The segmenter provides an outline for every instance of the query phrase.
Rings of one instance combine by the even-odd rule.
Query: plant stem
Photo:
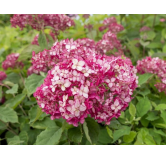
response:
[[[6,125],[8,131],[12,132],[13,134],[18,135],[11,127],[1,120],[0,120],[2,123]]]
[[[153,27],[154,28],[156,20],[156,14],[154,14]]]

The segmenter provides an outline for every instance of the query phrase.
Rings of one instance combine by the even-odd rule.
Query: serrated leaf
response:
[[[69,140],[76,143],[80,143],[82,139],[82,135],[80,127],[74,127],[76,128],[72,128],[68,130],[68,136]]]
[[[149,129],[149,133],[153,138],[158,145],[160,145],[162,140],[161,136],[159,134],[155,133],[153,129]]]
[[[7,122],[16,123],[18,122],[18,117],[16,112],[12,109],[8,107],[0,107],[0,118],[3,122]]]
[[[133,103],[131,101],[129,107],[129,112],[131,116],[135,117],[136,109]]]
[[[151,48],[152,49],[157,48],[161,48],[162,46],[163,45],[159,42],[151,42],[148,46],[147,44],[147,48]]]
[[[161,130],[156,130],[158,129],[154,128],[154,132],[164,137],[166,137],[166,133],[165,133]]]
[[[166,110],[166,104],[159,104],[156,108],[155,106],[155,110]]]
[[[127,135],[123,136],[123,141],[127,143],[131,143],[134,139],[137,134],[135,131],[131,131],[129,135]]]
[[[121,137],[125,135],[129,135],[130,133],[130,131],[131,127],[127,126],[123,126],[119,129],[114,131],[113,136],[113,142],[114,142],[120,138]]]
[[[138,75],[138,85],[141,85],[147,82],[147,80],[153,76],[153,74],[149,73],[144,73],[146,74]]]
[[[137,104],[136,107],[137,113],[137,117],[141,117],[145,115],[151,108],[151,104],[148,98],[146,97],[141,99],[140,100]]]
[[[44,77],[34,74],[30,75],[26,80],[25,78],[25,87],[27,90],[28,96],[32,95],[36,90],[36,88],[40,86],[43,82],[44,81]]]
[[[19,135],[20,141],[24,141],[20,144],[27,145],[28,143],[28,135],[26,131],[21,131]]]
[[[15,136],[12,138],[7,138],[8,145],[19,145],[25,141],[20,140],[19,136]]]
[[[92,144],[96,144],[97,142],[100,129],[98,125],[95,121],[96,120],[92,120],[94,119],[88,117],[87,119],[86,117],[85,123],[84,121],[83,127],[87,140]]]
[[[5,92],[8,94],[14,94],[18,92],[18,84],[14,84],[14,86],[10,89]]]
[[[165,130],[166,126],[166,125],[163,119],[164,118],[160,118],[156,120],[152,122],[151,122],[154,127],[159,128],[164,128]]]
[[[33,123],[39,119],[39,120],[43,120],[47,115],[46,114],[42,112],[41,108],[37,105],[33,107],[29,110],[29,116],[30,120],[29,123],[32,123],[33,121]]]
[[[4,80],[7,81],[8,81],[13,83],[12,87],[14,84],[18,84],[20,79],[20,78],[19,74],[13,72],[9,74],[8,74],[6,79]]]
[[[157,116],[157,112],[152,111],[154,112],[149,112],[146,118],[147,120],[152,121],[153,121],[159,118],[159,116]]]
[[[18,105],[22,102],[26,95],[24,94],[18,94],[18,95],[10,99],[3,104],[4,107],[7,107],[15,109]]]
[[[53,128],[48,128],[42,132],[37,136],[36,145],[54,145],[58,144],[62,134],[62,128],[60,128],[56,126]]]
[[[43,129],[50,128],[54,128],[55,124],[56,126],[55,121],[51,120],[50,118],[46,117],[45,119],[41,121],[37,121],[32,124],[31,123],[31,127],[38,129]]]
[[[98,138],[98,142],[102,144],[107,144],[112,142],[113,140],[113,139],[109,137],[111,136],[109,136],[106,128],[104,128],[100,130]]]

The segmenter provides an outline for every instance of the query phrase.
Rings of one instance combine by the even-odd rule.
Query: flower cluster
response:
[[[99,30],[102,31],[106,29],[108,29],[108,30],[103,36],[101,40],[97,42],[96,47],[96,51],[101,54],[105,54],[109,52],[111,52],[115,55],[117,56],[122,55],[123,55],[123,51],[122,46],[120,42],[117,38],[117,35],[116,34],[124,29],[122,25],[118,24],[117,23],[116,19],[115,17],[111,17],[106,19],[103,21],[104,26],[100,27]]]
[[[0,81],[4,81],[2,80],[6,79],[7,76],[5,72],[1,71],[0,72]]]
[[[20,67],[18,68],[23,68],[24,64],[22,62],[18,61],[17,60],[19,56],[19,53],[13,53],[7,56],[5,61],[2,62],[2,67],[5,71],[6,70],[9,68],[15,68]]]
[[[102,31],[106,29],[108,29],[108,31],[109,31],[116,34],[121,31],[125,29],[124,28],[122,25],[118,24],[117,23],[116,18],[115,17],[112,17],[105,19],[103,22],[104,25],[99,28],[100,31]]]
[[[146,58],[142,60],[138,60],[137,63],[137,67],[138,73],[144,74],[145,73],[151,73],[156,74],[159,78],[161,82],[159,83],[155,84],[156,88],[158,88],[159,92],[165,92],[166,94],[166,61],[163,60],[158,58],[158,57],[155,58],[147,57]]]
[[[103,38],[96,43],[96,51],[101,54],[105,54],[110,51],[113,51],[114,49],[118,50],[113,54],[118,55],[123,55],[123,53],[122,46],[120,42],[117,38],[116,34],[115,34],[110,31],[108,32],[106,32],[103,36]]]
[[[39,74],[41,72],[39,71],[46,72],[52,68],[54,67],[54,65],[58,63],[63,61],[64,59],[68,59],[72,57],[76,57],[74,58],[81,57],[87,57],[91,55],[92,53],[93,55],[92,50],[95,50],[95,43],[93,40],[86,38],[82,38],[84,39],[78,39],[75,41],[66,39],[59,42],[56,42],[50,50],[45,50],[36,54],[33,51],[32,58],[32,65],[28,70],[28,75],[32,74],[33,73]]]
[[[46,26],[50,26],[50,27],[54,28],[55,33],[58,34],[59,30],[61,30],[62,31],[71,26],[74,26],[74,21],[72,19],[65,15],[61,14],[16,14],[11,18],[10,22],[11,20],[12,27],[16,27],[17,26],[21,28],[21,31],[24,28],[28,25],[32,27],[34,29],[39,30],[43,30]]]
[[[34,45],[39,45],[38,41],[39,35],[37,34],[34,38],[32,42],[30,43]],[[49,34],[52,38],[55,42],[56,40],[56,38],[54,33],[52,32],[49,33]],[[47,37],[47,42],[49,42],[49,39]]]
[[[79,56],[76,54],[73,58],[69,57],[69,58],[59,62],[50,70],[42,85],[38,87],[34,95],[36,98],[38,103],[42,110],[48,114],[51,114],[51,119],[63,117],[69,124],[73,124],[74,126],[78,126],[78,123],[84,123],[84,120],[87,116],[89,114],[100,123],[101,122],[110,123],[111,118],[120,116],[120,112],[126,108],[131,100],[131,96],[138,83],[136,73],[136,69],[132,66],[131,62],[128,58],[114,57],[110,57],[103,55],[94,54],[84,53],[85,56]],[[66,44],[68,50],[72,49],[76,52],[75,48],[78,47],[77,51],[79,52],[79,46],[77,46]],[[60,54],[62,53],[58,52],[54,52]],[[86,50],[89,52],[89,49]]]

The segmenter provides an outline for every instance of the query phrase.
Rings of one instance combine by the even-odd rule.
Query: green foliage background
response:
[[[63,119],[58,119],[52,120],[39,108],[33,95],[36,88],[42,84],[46,74],[42,73],[38,75],[33,74],[27,78],[27,70],[31,65],[30,59],[32,55],[32,51],[38,52],[43,50],[43,44],[46,48],[50,48],[52,44],[43,42],[43,36],[47,35],[50,29],[45,29],[45,34],[40,34],[39,46],[30,45],[35,35],[40,33],[28,27],[24,28],[21,32],[19,28],[11,28],[10,19],[11,15],[0,15],[0,65],[9,53],[20,53],[19,59],[22,60],[25,65],[23,69],[8,69],[6,72],[8,77],[2,82],[11,88],[9,89],[4,86],[0,86],[0,98],[5,95],[6,101],[4,104],[0,104],[0,144],[19,145],[30,145],[34,144],[39,145],[52,145],[56,144],[65,145],[76,145],[80,144],[85,145],[95,144],[102,145],[110,144],[129,145],[166,145],[166,94],[158,92],[154,85],[157,79],[156,75],[150,74],[139,75],[139,87],[134,91],[133,98],[128,107],[121,115],[118,119],[112,119],[110,125],[99,124],[93,119],[88,117],[83,125],[79,125],[79,127],[74,127],[65,122]],[[125,29],[117,35],[120,40],[125,50],[125,55],[132,60],[133,65],[136,65],[137,60],[141,59],[147,56],[158,57],[165,60],[166,58],[166,22],[160,22],[160,18],[166,18],[166,15],[99,15],[95,14],[90,16],[88,19],[84,19],[82,15],[78,15],[78,19],[74,19],[76,26],[59,33],[58,40],[69,38],[75,39],[88,37],[96,41],[100,40],[106,31],[101,32],[97,29],[102,25],[103,20],[108,17],[115,16],[118,22],[123,25]],[[140,28],[144,26],[151,27],[151,31],[143,32],[139,32]],[[90,31],[83,27],[88,24],[91,24],[94,28]],[[0,70],[2,70],[1,65],[0,66]]]

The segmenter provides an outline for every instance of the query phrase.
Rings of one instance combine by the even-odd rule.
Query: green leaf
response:
[[[159,48],[162,48],[162,44],[159,42],[151,42],[150,44],[145,47],[153,49]]]
[[[156,144],[153,138],[149,133],[149,130],[146,128],[141,128],[141,129],[138,133],[136,143],[135,141],[135,145],[145,145],[143,144],[151,145],[155,145]]]
[[[0,86],[0,101],[2,98],[2,86]]]
[[[31,127],[38,129],[43,129],[50,128],[54,128],[55,124],[56,125],[55,121],[51,120],[50,118],[46,117],[45,119],[41,121],[37,121],[32,124],[31,123]]]
[[[166,110],[166,104],[160,104],[154,109],[157,110]]]
[[[53,128],[48,128],[42,132],[37,136],[36,145],[54,145],[58,144],[62,134],[62,128],[60,128],[56,126]]]
[[[152,121],[153,121],[159,118],[159,116],[157,116],[158,112],[157,112],[151,111],[153,112],[149,112],[147,117],[146,118],[147,120]]]
[[[121,125],[118,120],[117,120],[114,118],[112,119],[111,120],[109,127],[113,129],[118,129],[122,126]]]
[[[150,44],[149,40],[148,42],[145,42],[141,40],[139,41],[141,45],[145,47],[149,45]]]
[[[44,33],[40,32],[38,40],[39,45],[44,51],[44,49],[48,49],[47,41],[46,36]]]
[[[46,26],[43,28],[47,29],[51,29],[54,30],[54,28],[50,26]]]
[[[137,134],[135,131],[131,131],[129,135],[127,135],[123,136],[123,141],[127,143],[132,143],[130,142],[134,141],[134,139]]]
[[[165,130],[166,126],[166,125],[163,119],[164,118],[160,118],[156,120],[152,122],[151,122],[154,127],[159,128],[164,128]]]
[[[153,76],[153,74],[149,73],[144,73],[146,74],[138,75],[139,79],[138,77],[138,85],[141,85],[147,82],[147,80]]]
[[[0,130],[6,129],[7,128],[5,124],[4,123],[0,121]]]
[[[36,90],[36,88],[40,86],[43,82],[44,81],[44,77],[34,74],[30,75],[26,80],[25,78],[25,87],[27,90],[28,96],[32,95]]]
[[[6,79],[4,80],[6,81],[13,82],[11,83],[18,84],[20,79],[20,78],[19,74],[13,72],[9,74],[8,74]]]
[[[145,140],[144,139],[145,144],[150,145],[156,145],[156,144],[152,136],[150,135],[146,135]]]
[[[29,116],[30,120],[29,123],[32,123],[33,121],[33,123],[39,119],[39,120],[43,120],[47,115],[46,114],[42,112],[41,108],[37,105],[33,107],[29,110]]]
[[[127,126],[123,126],[119,129],[114,131],[113,136],[113,142],[114,142],[120,138],[121,137],[125,135],[129,135],[130,133],[130,131],[131,127]]]
[[[140,121],[143,126],[146,127],[149,125],[149,120],[146,119],[147,115],[144,115],[143,118],[142,116]]]
[[[147,34],[147,40],[153,40],[155,38],[156,34],[154,31],[148,31]]]
[[[150,134],[158,145],[160,145],[162,140],[161,136],[159,134],[155,133],[153,129],[149,129],[149,132]]]
[[[20,137],[19,136],[15,136],[12,138],[7,138],[8,145],[19,145],[25,141],[20,140]]]
[[[161,113],[161,117],[162,117],[166,125],[166,111],[162,111]]]
[[[113,139],[113,133],[111,129],[110,130],[108,126],[106,126],[107,132],[109,136]]]
[[[28,45],[28,46],[24,48],[20,55],[18,59],[20,61],[30,59],[32,56],[32,52],[35,51],[33,52],[38,53],[43,50],[40,46],[36,45]]]
[[[131,116],[135,117],[136,109],[132,102],[130,102],[129,108],[129,112]]]
[[[22,143],[20,144],[27,145],[28,143],[28,135],[26,131],[21,131],[19,135],[20,140],[24,142]]]
[[[92,144],[96,144],[97,142],[100,129],[98,123],[96,123],[94,119],[88,117],[87,119],[86,117],[85,123],[84,121],[83,127],[87,140]]]
[[[154,132],[164,137],[166,137],[166,133],[165,133],[161,130],[156,130],[158,129],[154,128]]]
[[[18,92],[18,84],[14,84],[14,86],[10,89],[5,92],[8,94],[14,94]]]
[[[18,117],[16,112],[12,109],[8,107],[0,107],[0,118],[3,122],[7,122],[16,123],[18,122]]]
[[[82,136],[84,135],[82,135],[80,127],[74,127],[76,128],[72,128],[68,130],[68,136],[69,140],[76,143],[80,143],[82,139]]]
[[[4,107],[7,107],[15,109],[18,105],[22,102],[26,95],[24,94],[18,94],[18,95],[10,99],[3,104]]]
[[[137,116],[140,117],[144,116],[151,108],[151,104],[148,98],[146,97],[144,98],[143,98],[137,103],[136,108],[137,112]]]
[[[97,34],[96,30],[91,30],[93,31],[89,31],[89,34],[88,32],[87,37],[91,39],[95,39],[95,38]]]
[[[106,128],[104,128],[100,130],[98,138],[98,142],[102,144],[108,144],[112,142],[113,138],[109,138],[111,137],[109,136]]]

